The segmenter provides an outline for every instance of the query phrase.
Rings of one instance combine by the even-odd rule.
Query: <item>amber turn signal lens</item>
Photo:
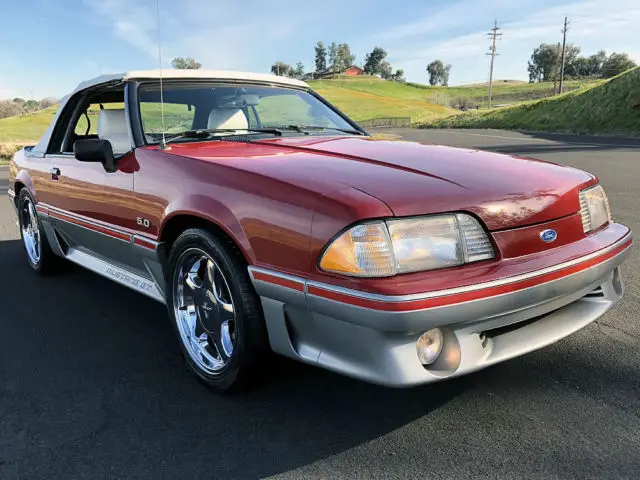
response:
[[[383,222],[358,225],[345,232],[333,241],[322,257],[319,267],[324,270],[354,276],[365,276],[376,277],[389,276],[395,274],[395,269],[392,249],[387,229]]]

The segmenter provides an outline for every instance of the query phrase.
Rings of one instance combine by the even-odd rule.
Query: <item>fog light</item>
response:
[[[416,346],[418,358],[423,365],[429,365],[435,362],[442,351],[443,341],[443,333],[439,328],[435,328],[423,333],[418,340]]]

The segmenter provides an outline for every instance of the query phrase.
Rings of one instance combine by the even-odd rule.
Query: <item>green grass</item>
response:
[[[308,82],[316,91],[356,121],[384,117],[412,117],[412,121],[421,121],[452,113],[452,109],[433,103],[430,99],[430,94],[419,88],[406,84],[381,80],[375,77],[345,77],[328,80],[320,80]]]
[[[40,138],[49,125],[55,113],[57,107],[52,107],[34,113],[0,119],[0,142],[4,143],[8,142],[13,143],[31,143]]]
[[[457,97],[467,97],[475,106],[488,107],[488,86],[484,84],[450,87],[436,87],[413,83],[403,83],[384,81],[375,77],[362,76],[360,77],[343,77],[327,80],[309,81],[310,85],[330,101],[335,104],[356,120],[360,120],[390,116],[411,116],[415,123],[453,112],[433,103],[436,97],[444,97],[452,101]],[[498,81],[494,83],[492,95],[494,104],[513,104],[518,102],[546,97],[552,95],[554,83],[540,83],[532,84],[516,81]],[[565,81],[565,90],[575,90],[592,84],[598,81],[588,80]]]
[[[640,136],[640,67],[608,80],[595,83],[588,87],[551,98],[527,102],[510,107],[500,108],[489,111],[463,113],[427,122],[423,126],[427,128],[488,128],[559,132],[583,134],[607,134],[631,136]]]

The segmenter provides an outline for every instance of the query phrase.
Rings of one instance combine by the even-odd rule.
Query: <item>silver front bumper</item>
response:
[[[298,288],[293,277],[282,276],[278,284],[266,277],[262,269],[250,268],[255,288],[261,297],[272,348],[281,354],[364,380],[388,386],[400,387],[416,385],[465,374],[546,346],[581,329],[601,316],[622,298],[623,290],[619,266],[630,251],[626,248],[612,257],[585,270],[524,289],[487,298],[414,311],[380,311],[322,297],[309,293],[313,282],[303,282],[303,288]],[[445,338],[443,352],[435,364],[425,368],[418,360],[415,344],[418,338],[424,331],[435,327],[442,328]]]

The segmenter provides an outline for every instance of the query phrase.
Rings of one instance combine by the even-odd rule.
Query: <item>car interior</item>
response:
[[[120,85],[119,88],[112,88],[95,92],[84,98],[74,111],[70,121],[73,126],[63,142],[62,152],[69,153],[73,152],[73,145],[77,140],[90,139],[104,139],[110,141],[113,151],[116,156],[122,155],[131,150],[131,144],[124,106],[124,88]]]

